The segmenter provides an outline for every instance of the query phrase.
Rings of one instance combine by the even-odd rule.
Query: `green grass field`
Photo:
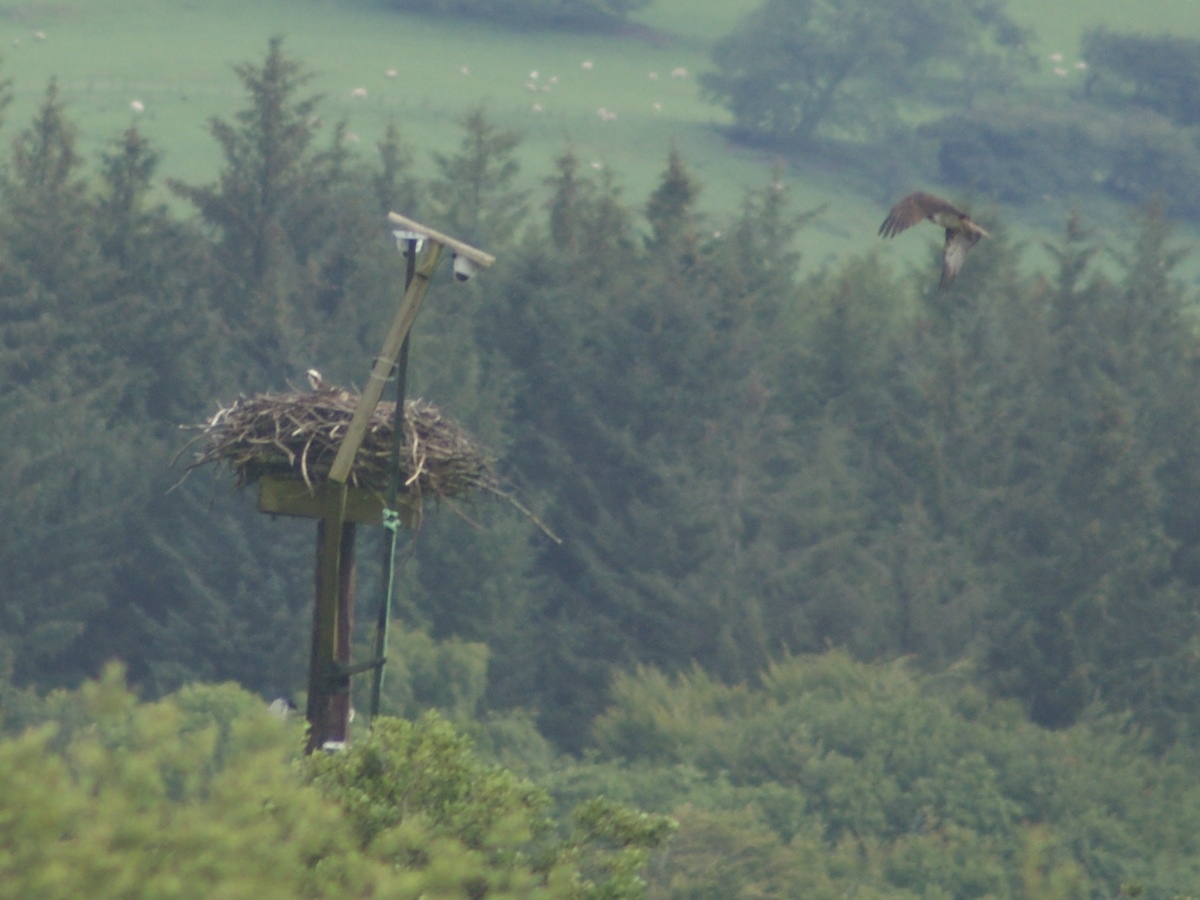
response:
[[[757,0],[659,0],[637,20],[665,39],[516,32],[468,22],[400,16],[380,7],[321,0],[84,0],[74,2],[0,4],[0,47],[7,47],[0,70],[13,81],[16,97],[4,130],[10,138],[29,121],[51,75],[58,78],[86,155],[92,157],[134,119],[164,153],[163,173],[193,181],[208,181],[214,176],[219,157],[205,125],[210,116],[230,114],[245,102],[231,64],[261,59],[270,35],[284,34],[286,51],[316,72],[312,90],[326,95],[325,118],[346,116],[364,154],[393,119],[416,149],[422,173],[430,172],[428,150],[452,151],[459,137],[457,121],[468,107],[483,102],[494,119],[523,132],[523,169],[532,184],[549,174],[551,161],[569,141],[585,161],[614,169],[630,201],[640,202],[662,171],[669,146],[676,144],[705,185],[701,204],[718,218],[735,210],[744,190],[766,184],[773,161],[768,155],[731,147],[711,125],[726,120],[723,111],[700,100],[696,75],[708,66],[707,44],[729,30]],[[1036,30],[1039,57],[1060,52],[1068,65],[1076,59],[1081,31],[1101,22],[1116,30],[1171,31],[1200,37],[1200,0],[1010,0],[1013,14]],[[801,209],[836,199],[838,203],[803,238],[809,267],[877,246],[873,231],[882,212],[878,200],[855,196],[835,166],[789,171],[787,180]],[[1036,78],[1049,90],[1065,90],[1076,74],[1056,79],[1048,62]],[[901,260],[924,260],[921,241],[887,249]],[[1047,233],[1057,231],[1064,210],[1051,210]],[[602,108],[617,115],[607,122],[597,112]],[[133,101],[143,103],[144,113],[132,112]]]

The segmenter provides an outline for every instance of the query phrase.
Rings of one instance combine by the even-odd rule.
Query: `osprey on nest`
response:
[[[989,233],[978,225],[965,213],[941,198],[922,192],[914,192],[901,199],[891,208],[878,233],[885,238],[890,238],[925,219],[945,229],[945,241],[942,252],[943,266],[939,289],[947,288],[961,268],[967,252],[982,237],[990,237]]]
[[[327,395],[330,400],[346,403],[353,399],[351,392],[328,381],[314,368],[310,368],[305,374],[312,390],[316,394]]]
[[[311,388],[315,392],[328,392],[336,390],[336,386],[326,381],[318,370],[311,368],[306,372],[306,376]]]

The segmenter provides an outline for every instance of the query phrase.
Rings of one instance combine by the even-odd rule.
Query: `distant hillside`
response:
[[[719,215],[735,211],[745,190],[767,183],[775,157],[730,145],[715,126],[727,121],[727,113],[701,99],[696,76],[710,66],[707,46],[758,4],[750,0],[659,0],[634,18],[644,28],[613,35],[505,31],[486,24],[404,16],[369,2],[350,4],[318,0],[215,0],[201,4],[179,0],[110,0],[102,4],[5,4],[0,11],[0,45],[7,48],[0,72],[12,81],[15,98],[4,123],[7,139],[28,122],[49,78],[57,76],[84,153],[92,158],[134,119],[163,155],[162,173],[195,181],[212,174],[218,153],[205,128],[210,116],[231,114],[240,96],[231,65],[257,57],[272,34],[284,34],[289,52],[319,72],[311,87],[327,96],[321,112],[327,120],[346,119],[359,152],[368,153],[393,120],[417,152],[417,171],[430,173],[429,151],[447,151],[456,139],[455,123],[469,106],[485,103],[492,117],[524,134],[520,157],[529,186],[538,186],[567,142],[592,168],[608,168],[631,195],[643,195],[655,185],[670,146],[677,146],[703,185],[702,206]],[[1013,14],[1037,31],[1036,49],[1044,64],[1032,81],[1052,92],[1070,88],[1076,73],[1064,82],[1050,73],[1049,53],[1076,59],[1080,32],[1094,24],[1200,35],[1197,0],[1103,0],[1089,4],[1011,0]],[[853,168],[836,159],[791,166],[784,174],[801,208],[831,205],[805,240],[805,267],[820,266],[847,252],[873,249],[874,227],[886,197],[862,195]],[[1019,226],[1057,230],[1072,203],[1060,202],[1043,209],[1007,211]],[[922,259],[925,248],[914,242],[886,250],[904,262]]]

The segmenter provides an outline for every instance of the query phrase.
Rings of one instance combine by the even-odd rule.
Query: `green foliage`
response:
[[[75,214],[84,203],[85,186],[79,171],[81,161],[76,150],[76,131],[67,119],[56,80],[50,80],[35,122],[19,134],[13,145],[12,171],[5,188],[6,200],[17,221],[7,224],[6,242],[13,257],[20,261],[19,271],[50,294],[65,301],[64,293],[81,288],[87,266],[94,261],[86,244],[86,222]]]
[[[1168,198],[1171,214],[1193,218],[1200,210],[1200,196],[1189,173],[1200,163],[1200,150],[1191,131],[1176,126],[1155,112],[1126,110],[1118,113],[1089,103],[1076,103],[1066,107],[1011,103],[988,104],[964,113],[956,113],[917,128],[920,139],[932,143],[940,180],[995,197],[1006,203],[1027,204],[1049,196],[1081,196],[1100,189],[1124,201],[1145,204],[1158,194]]]
[[[1172,526],[1168,484],[1190,467],[1184,445],[1164,436],[1191,434],[1198,425],[1179,391],[1194,377],[1184,296],[1166,282],[1174,254],[1168,249],[1169,229],[1153,215],[1145,221],[1122,285],[1098,277],[1086,282],[1081,266],[1089,253],[1087,236],[1075,227],[1059,255],[1062,272],[1031,372],[1044,371],[1041,383],[1055,386],[1055,394],[1026,406],[1026,415],[1049,416],[1069,439],[1056,441],[1054,451],[1033,436],[1048,433],[1034,421],[1015,462],[1023,473],[1034,472],[1023,461],[1027,452],[1049,479],[1007,499],[1006,531],[1016,541],[1007,552],[1006,621],[993,643],[994,658],[1008,685],[1025,684],[1036,718],[1049,722],[1070,722],[1097,693],[1111,703],[1140,710],[1141,721],[1162,728],[1161,703],[1171,704],[1157,674],[1159,666],[1188,665],[1193,625],[1182,590],[1192,576],[1176,565],[1177,539],[1190,540]],[[1113,662],[1142,657],[1150,645],[1157,648],[1150,671]]]
[[[463,135],[458,154],[452,155],[434,153],[433,157],[438,169],[438,176],[431,186],[431,196],[439,223],[460,239],[478,246],[494,246],[511,238],[515,227],[525,214],[526,194],[512,189],[512,183],[520,168],[512,154],[520,139],[518,133],[498,127],[488,120],[482,107],[477,107],[462,119]]]
[[[674,149],[645,202],[626,201],[611,172],[591,173],[568,147],[555,163],[542,216],[519,188],[515,136],[475,108],[464,117],[462,145],[434,159],[435,179],[419,183],[398,130],[373,164],[357,160],[337,130],[321,148],[303,70],[272,43],[263,62],[239,67],[249,107],[213,129],[226,161],[216,184],[181,189],[201,210],[193,222],[152,201],[159,154],[136,129],[119,134],[89,178],[55,87],[16,146],[3,183],[0,259],[0,422],[9,438],[0,452],[8,490],[0,493],[0,653],[9,723],[62,722],[43,745],[52,756],[87,738],[92,712],[66,694],[41,703],[19,685],[68,683],[117,655],[153,695],[198,677],[232,678],[277,695],[296,686],[306,644],[311,528],[270,522],[192,482],[170,495],[153,476],[176,443],[167,426],[204,417],[209,398],[281,383],[314,363],[339,381],[360,377],[403,273],[379,219],[394,202],[504,257],[468,287],[436,291],[418,325],[411,392],[435,398],[508,459],[508,472],[566,543],[552,546],[505,512],[468,504],[425,522],[404,586],[385,703],[398,714],[442,709],[498,758],[547,774],[563,821],[579,806],[573,830],[552,828],[536,790],[477,762],[445,723],[378,729],[369,753],[313,763],[342,772],[327,787],[356,823],[348,845],[417,891],[637,896],[643,876],[664,896],[786,893],[791,883],[816,896],[1072,896],[1140,883],[1161,895],[1196,882],[1189,747],[1197,731],[1195,590],[1200,578],[1194,298],[1171,277],[1181,254],[1159,214],[1116,254],[1118,274],[1100,274],[1103,249],[1076,218],[1049,249],[1055,267],[1029,276],[995,212],[974,207],[991,232],[951,292],[934,293],[926,270],[896,277],[871,254],[798,279],[797,234],[813,214],[795,214],[777,173],[728,217],[701,208],[702,184]],[[201,785],[214,783],[237,754],[243,699],[199,689],[164,700]],[[1033,168],[1027,190],[1079,183],[1107,152],[1092,129],[1053,131],[1044,115],[1030,125],[1041,144],[1003,177]],[[998,172],[1016,120],[979,111],[936,134],[957,161],[989,152]],[[677,855],[647,856],[669,826],[594,798],[649,805],[684,822]],[[963,685],[850,662],[904,656],[931,672],[967,658]],[[554,761],[543,732],[561,748],[587,749],[589,724],[612,701],[593,729],[597,762]],[[1148,171],[1133,148],[1122,177],[1182,178],[1187,165]],[[1054,737],[986,698],[981,686],[1018,700]],[[832,646],[846,649],[816,665],[787,658]],[[1120,135],[1168,148],[1180,131]],[[97,729],[146,753],[126,725]],[[1078,144],[1077,173],[1049,165]],[[717,852],[739,863],[719,872],[702,864]],[[388,790],[421,799],[408,817]],[[363,585],[375,577],[373,561],[360,554]],[[165,785],[187,766],[163,762]]]
[[[176,192],[196,205],[207,224],[220,231],[220,253],[223,266],[241,290],[261,290],[272,263],[287,249],[284,241],[296,242],[296,229],[308,226],[289,215],[304,185],[305,167],[316,124],[313,114],[320,99],[317,95],[298,99],[294,96],[310,78],[301,65],[283,56],[281,38],[273,38],[261,69],[248,63],[234,67],[253,104],[236,115],[234,122],[214,118],[209,126],[221,148],[226,164],[217,184],[203,188],[174,184]]]
[[[1024,36],[994,3],[945,0],[889,0],[883,3],[862,1],[835,3],[824,0],[768,0],[714,47],[713,58],[718,69],[701,80],[710,98],[727,107],[734,117],[737,131],[748,138],[782,147],[804,147],[821,132],[856,137],[877,135],[882,125],[890,124],[898,94],[919,87],[932,69],[952,67],[968,73],[994,53],[1018,47]],[[995,36],[990,48],[988,32]]]
[[[38,897],[322,897],[396,890],[399,885],[390,867],[360,854],[349,822],[317,790],[300,785],[287,762],[296,738],[237,688],[193,688],[187,697],[139,705],[123,686],[115,668],[102,681],[85,686],[77,695],[47,704],[53,722],[0,741],[0,819],[6,853],[0,859],[0,873],[8,891]]]
[[[648,852],[662,843],[672,828],[665,817],[648,815],[597,797],[581,805],[574,816],[575,826],[565,838],[555,836],[552,822],[546,815],[548,799],[542,790],[508,772],[481,762],[471,751],[466,739],[432,712],[414,722],[380,719],[367,739],[338,755],[309,757],[306,771],[314,783],[341,803],[356,828],[363,846],[405,868],[425,872],[471,897],[513,893],[598,900],[643,897],[645,888],[640,876]],[[459,843],[470,852],[455,868],[436,872],[438,860],[430,851],[449,839]]]
[[[672,148],[659,185],[647,200],[646,217],[652,229],[650,248],[654,251],[679,255],[682,262],[694,262],[695,247],[674,247],[680,241],[694,242],[696,235],[695,211],[700,187],[687,170],[682,158],[676,149]]]
[[[59,90],[51,83],[34,123],[18,137],[0,192],[5,214],[0,236],[1,419],[14,437],[0,452],[11,481],[3,499],[5,585],[0,641],[14,678],[49,685],[73,682],[115,655],[127,660],[136,679],[152,691],[168,690],[194,677],[234,677],[278,694],[292,688],[302,663],[304,625],[297,611],[310,594],[310,573],[291,564],[308,548],[222,495],[214,507],[210,486],[193,482],[167,496],[175,477],[166,470],[179,444],[177,424],[209,416],[213,399],[280,382],[331,353],[329,372],[354,369],[375,349],[378,311],[402,273],[378,226],[379,211],[366,186],[380,184],[368,168],[349,170],[338,133],[327,151],[312,146],[309,101],[295,99],[305,73],[274,44],[263,65],[238,68],[253,103],[233,121],[213,124],[229,163],[219,185],[182,191],[202,204],[210,233],[151,199],[160,155],[136,129],[128,129],[104,152],[94,178],[87,178]],[[399,197],[412,195],[398,136],[381,177]],[[315,327],[336,313],[342,328]]]
[[[980,191],[1005,203],[1030,204],[1047,195],[1055,196],[1093,190],[1108,174],[1112,162],[1114,135],[1120,132],[1120,123],[1090,110],[1066,110],[1029,104],[987,105],[965,113],[956,113],[920,127],[917,134],[935,144],[939,178],[946,183]]]
[[[815,900],[829,900],[841,896],[839,888],[829,874],[826,859],[827,852],[817,836],[809,834],[785,840],[760,820],[750,808],[731,811],[705,809],[685,803],[672,813],[679,821],[679,833],[671,840],[669,852],[654,866],[649,896],[666,900],[693,898],[700,900],[739,897],[783,898],[801,896]],[[872,892],[861,896],[880,896]]]
[[[395,122],[389,122],[384,138],[379,144],[380,168],[372,179],[372,192],[378,200],[378,208],[381,213],[396,211],[420,218],[417,203],[418,186],[409,170],[414,160],[413,150],[402,138],[401,133]]]
[[[525,27],[548,28],[606,29],[621,23],[630,13],[648,7],[653,0],[391,0],[391,5],[400,10],[420,12],[451,16],[477,18]]]
[[[0,874],[7,889],[38,897],[235,897],[434,896],[478,899],[487,895],[556,898],[637,898],[645,895],[640,873],[647,854],[664,840],[671,823],[600,799],[584,805],[570,833],[557,834],[542,790],[476,758],[464,738],[434,714],[415,722],[381,719],[370,737],[344,753],[296,760],[302,735],[266,712],[262,701],[234,686],[195,685],[154,703],[141,703],[125,688],[120,667],[112,666],[100,680],[26,704],[23,720],[7,719],[0,743]]]
[[[380,719],[367,738],[343,753],[310,757],[309,773],[314,782],[344,804],[365,846],[410,817],[418,817],[434,836],[452,836],[474,850],[505,855],[511,865],[521,853],[516,847],[546,835],[550,823],[544,816],[546,797],[531,784],[521,782],[505,770],[490,767],[475,758],[466,739],[445,720],[430,712],[418,720]]]
[[[832,653],[784,659],[773,665],[758,688],[720,686],[698,671],[668,679],[649,670],[616,679],[613,705],[596,723],[594,739],[601,762],[576,766],[550,782],[555,795],[628,783],[627,789],[680,820],[680,831],[660,865],[651,867],[651,896],[726,896],[739,890],[779,894],[789,872],[802,876],[815,896],[841,896],[853,885],[878,897],[1075,897],[1112,895],[1121,883],[1141,883],[1155,896],[1172,897],[1172,889],[1192,882],[1200,857],[1192,826],[1200,812],[1195,791],[1179,791],[1193,763],[1190,750],[1153,762],[1142,739],[1118,719],[1098,719],[1057,734],[1029,725],[1012,705],[987,701],[966,669],[918,679],[902,664],[868,667]]]
[[[481,713],[487,684],[488,649],[486,644],[467,642],[457,638],[435,641],[422,631],[405,629],[397,623],[389,629],[387,655],[388,660],[380,709],[384,715],[414,718],[427,710],[436,709],[457,722],[469,722]],[[355,686],[359,694],[357,707],[365,710],[367,685],[363,679]]]
[[[1154,110],[1185,126],[1200,125],[1200,97],[1197,93],[1197,84],[1200,77],[1200,41],[1169,35],[1121,34],[1099,27],[1085,33],[1081,42],[1081,54],[1089,66],[1085,90],[1090,96],[1121,104],[1130,103]]]
[[[100,235],[109,209],[91,197],[75,147],[76,136],[54,82],[49,83],[36,119],[14,141],[12,162],[0,184],[0,202],[4,211],[0,240],[0,421],[10,438],[0,450],[0,462],[9,480],[0,503],[0,563],[6,572],[0,616],[0,642],[21,650],[10,657],[17,679],[41,678],[48,684],[80,677],[79,637],[118,591],[120,568],[134,533],[129,517],[147,501],[153,486],[142,478],[146,459],[163,456],[162,431],[138,429],[129,418],[153,403],[159,388],[154,371],[159,347],[131,349],[161,319],[147,298],[125,283],[122,267]],[[152,268],[170,253],[171,231],[163,235],[163,250],[150,253],[144,264]],[[187,275],[176,282],[178,304],[187,300]],[[184,327],[174,346],[188,343],[196,333]],[[173,372],[165,368],[158,376],[170,386]]]
[[[215,304],[232,334],[247,378],[262,379],[262,372],[302,372],[313,364],[312,355],[326,349],[361,351],[355,319],[359,305],[377,300],[379,285],[369,292],[353,282],[366,247],[378,255],[388,246],[378,226],[378,198],[369,198],[351,174],[344,122],[329,129],[327,146],[318,149],[316,141],[323,122],[317,114],[320,95],[300,96],[312,76],[302,64],[284,55],[281,38],[272,38],[262,64],[243,63],[234,67],[250,102],[230,120],[214,117],[209,128],[221,151],[223,166],[216,183],[196,187],[170,179],[171,190],[195,206],[204,224],[214,232]],[[407,165],[397,136],[388,139],[375,185],[404,196],[403,170]],[[345,318],[341,328],[314,347],[314,338],[335,315]],[[349,335],[352,348],[336,344]]]
[[[404,601],[404,617],[421,622],[439,648],[453,647],[463,661],[462,678],[435,677],[428,667],[430,695],[448,699],[446,691],[453,690],[461,700],[434,704],[443,710],[458,709],[471,716],[489,706],[506,708],[527,702],[536,676],[539,599],[531,584],[536,560],[528,522],[496,504],[489,508],[486,500],[467,509],[469,520],[446,509],[423,524],[416,541],[415,568],[399,591]]]
[[[515,399],[513,456],[527,479],[551,500],[550,525],[568,538],[562,547],[544,549],[536,572],[545,576],[542,681],[549,691],[540,721],[556,739],[577,747],[580,722],[595,712],[605,687],[605,659],[656,660],[678,665],[702,656],[727,675],[748,673],[762,661],[757,560],[734,549],[756,525],[756,508],[773,487],[750,476],[775,440],[765,421],[765,380],[781,346],[772,330],[779,296],[791,289],[795,263],[790,243],[803,218],[790,212],[777,184],[751,197],[723,240],[695,207],[700,185],[675,153],[646,209],[653,231],[644,241],[612,183],[580,175],[573,152],[560,159],[548,211],[557,253],[528,240],[501,288],[504,301],[488,305],[488,334],[523,381]]]
[[[1154,115],[1139,117],[1127,116],[1127,127],[1121,134],[1112,155],[1110,173],[1106,185],[1119,199],[1146,204],[1166,197],[1166,209],[1171,215],[1194,219],[1200,216],[1200,193],[1190,175],[1200,163],[1200,149],[1195,128],[1179,128]]]
[[[647,895],[642,874],[649,852],[660,846],[674,831],[677,823],[664,816],[648,814],[600,796],[586,801],[573,811],[575,826],[560,852],[561,856],[579,871],[580,896],[593,900],[633,900]]]

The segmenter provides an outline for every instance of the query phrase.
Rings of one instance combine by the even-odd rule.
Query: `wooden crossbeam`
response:
[[[390,222],[408,231],[414,232],[423,236],[429,240],[442,245],[457,255],[462,256],[486,268],[494,264],[495,260],[494,256],[436,230],[394,212],[390,212],[388,216]]]

